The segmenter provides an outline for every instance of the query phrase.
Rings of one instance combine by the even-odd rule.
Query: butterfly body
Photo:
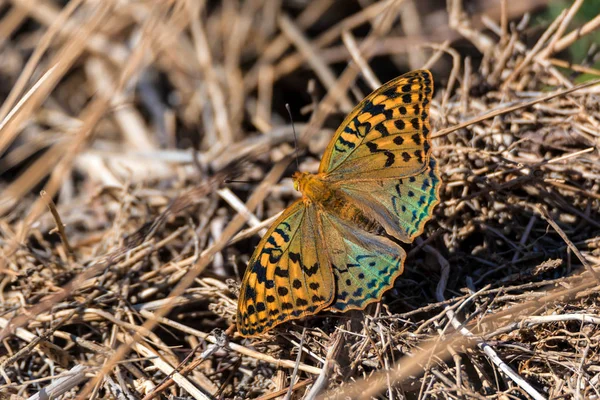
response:
[[[384,292],[392,287],[396,278],[402,274],[406,254],[397,242],[375,233],[382,231],[399,241],[410,243],[421,233],[439,199],[439,179],[436,162],[431,154],[429,116],[429,106],[433,89],[433,81],[428,70],[410,72],[387,83],[366,97],[346,118],[336,132],[325,152],[317,174],[298,172],[293,177],[295,187],[303,197],[289,206],[263,237],[249,261],[240,292],[237,319],[238,332],[243,336],[251,336],[265,332],[286,321],[313,315],[322,310],[341,312],[361,308],[380,299]]]
[[[330,213],[349,223],[368,231],[372,231],[377,227],[378,223],[353,202],[352,199],[341,190],[334,187],[327,181],[325,173],[313,174],[298,172],[293,175],[294,183],[294,187],[302,193],[302,200],[305,204],[310,205],[314,204],[317,209],[317,213]]]

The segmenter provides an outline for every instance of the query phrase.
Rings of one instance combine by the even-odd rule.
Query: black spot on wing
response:
[[[347,149],[338,147],[337,142],[336,145],[333,147],[335,148],[337,152],[346,152],[346,150]]]
[[[395,161],[395,156],[392,152],[388,151],[385,151],[384,154],[387,157],[384,165],[385,167],[389,167],[393,165]]]
[[[278,263],[283,253],[278,247],[274,247],[270,248],[264,247],[263,249],[263,253],[268,255],[269,257],[269,262],[273,264],[274,264]],[[268,243],[271,243],[272,238],[274,242],[275,241],[272,236],[268,238]]]
[[[290,238],[288,234],[282,229],[278,227],[273,232],[279,234],[286,243],[289,242]],[[283,224],[288,225],[288,227],[290,226],[286,223]],[[289,228],[288,229],[289,231]]]
[[[417,145],[421,145],[421,137],[419,133],[416,133],[412,135],[411,138],[415,143]]]
[[[368,149],[369,149],[371,153],[374,153],[378,151],[378,145],[376,143],[372,142],[367,142],[366,145]]]
[[[343,138],[342,139],[341,134],[338,139],[338,143],[342,145],[347,148],[352,149],[356,146],[355,145],[353,142],[347,141]]]
[[[396,215],[400,215],[399,211],[398,210],[398,204],[400,204],[401,200],[401,199],[395,196],[392,196],[391,201],[392,199],[392,206],[393,210]],[[402,207],[404,207],[403,205]]]
[[[311,267],[306,267],[306,266],[301,264],[301,268],[309,277],[313,275],[318,272],[319,269],[319,265],[320,264],[316,263]]]
[[[401,179],[399,183],[395,185],[395,189],[398,196],[401,196],[401,187],[403,184],[402,180]]]
[[[344,132],[348,134],[355,135],[353,136],[358,136],[357,132],[348,125],[346,125],[345,129],[344,127]]]
[[[422,162],[423,161],[422,154],[421,150],[415,150],[414,154],[416,158],[417,158],[419,162]]]
[[[424,151],[427,155],[428,154],[430,149],[430,145],[428,141],[426,140],[424,143]]]
[[[378,274],[381,276],[385,276],[388,275],[390,267],[389,268],[389,264],[387,267],[381,270],[380,270]]]
[[[266,280],[266,267],[265,267],[258,261],[256,261],[252,267],[252,269],[256,275],[257,277],[257,282],[263,284]]]
[[[389,133],[385,125],[386,124],[381,123],[377,125],[376,124],[375,128],[381,135],[383,137],[389,136]]]
[[[365,112],[367,112],[374,116],[377,115],[382,114],[384,115],[386,119],[391,119],[393,116],[393,110],[391,109],[386,109],[386,108],[385,104],[381,103],[381,104],[374,105],[372,101],[367,101],[364,105],[363,109],[360,111]]]
[[[296,305],[299,307],[304,307],[309,304],[308,303],[305,299],[299,298],[297,298],[296,301]]]
[[[371,124],[368,122],[361,123],[358,119],[358,117],[353,118],[353,122],[356,128],[356,133],[358,137],[363,138],[371,129]]]
[[[427,190],[430,186],[430,184],[429,179],[425,178],[423,181],[421,188],[422,191],[427,191]]]
[[[289,252],[289,257],[291,261],[295,263],[299,263],[300,261],[300,254],[295,252]]]
[[[401,95],[400,94],[399,92],[398,94],[397,87],[392,87],[382,92],[382,94],[386,97],[391,98],[389,99],[394,99]]]
[[[254,288],[247,285],[246,290],[244,295],[245,301],[251,300],[254,302],[256,299],[256,292]]]

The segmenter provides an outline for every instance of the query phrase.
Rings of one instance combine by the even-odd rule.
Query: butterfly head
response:
[[[294,185],[294,189],[297,191],[303,192],[303,188],[304,188],[306,184],[307,176],[310,174],[297,171],[293,174],[292,178]]]

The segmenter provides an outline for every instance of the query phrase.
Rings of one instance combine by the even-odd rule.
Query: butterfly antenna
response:
[[[290,119],[292,127],[294,139],[295,149],[295,156],[297,168],[298,172],[299,170],[298,149],[298,144],[297,137],[295,129],[295,127],[289,103],[286,103],[285,106],[288,112]]]
[[[240,183],[255,184],[259,183],[262,181],[254,180],[240,180],[230,179],[226,179],[225,178],[224,183],[228,184],[231,183]]]

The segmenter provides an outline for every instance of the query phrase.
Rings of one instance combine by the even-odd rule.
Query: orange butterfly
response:
[[[439,201],[439,179],[435,160],[431,154],[430,140],[429,107],[433,90],[433,80],[430,71],[418,70],[403,75],[387,83],[366,97],[344,120],[326,149],[317,174],[295,172],[294,187],[302,193],[302,198],[293,203],[270,228],[258,245],[250,260],[241,286],[237,316],[237,329],[242,336],[251,336],[263,333],[284,322],[313,315],[323,310],[342,312],[353,309],[364,309],[366,305],[380,299],[384,292],[392,287],[396,278],[402,274],[406,254],[402,247],[387,237],[374,234],[381,229],[401,242],[409,243],[423,231],[424,225],[431,217],[433,208]]]

